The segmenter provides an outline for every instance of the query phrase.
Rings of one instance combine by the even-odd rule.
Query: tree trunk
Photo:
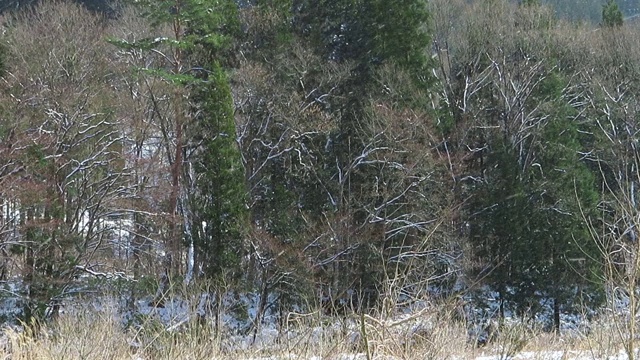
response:
[[[253,333],[252,344],[255,344],[256,337],[260,327],[264,313],[266,309],[268,298],[269,288],[268,273],[268,269],[263,269],[262,280],[262,289],[260,297],[260,301],[254,321],[254,326]]]

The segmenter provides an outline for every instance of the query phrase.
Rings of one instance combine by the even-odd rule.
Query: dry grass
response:
[[[114,309],[99,311],[87,307],[62,316],[54,322],[45,326],[26,326],[24,330],[9,329],[4,333],[6,341],[3,358],[20,359],[168,359],[205,359],[220,358],[220,348],[209,330],[196,324],[187,324],[178,330],[168,331],[157,320],[149,319],[135,329],[125,331]]]
[[[620,340],[604,317],[587,333],[560,336],[518,323],[506,324],[487,346],[475,347],[469,339],[465,324],[452,320],[448,310],[427,308],[410,315],[387,317],[364,315],[354,315],[341,318],[328,317],[318,312],[303,314],[290,313],[280,329],[265,330],[253,340],[252,335],[242,336],[225,333],[216,334],[211,325],[198,325],[195,320],[169,330],[158,321],[150,317],[137,327],[125,331],[114,309],[98,311],[88,307],[82,307],[37,330],[6,330],[3,335],[4,348],[0,348],[0,358],[21,359],[239,359],[467,359],[485,358],[508,359],[518,355],[531,359],[569,359],[582,358],[605,359],[620,352]]]
[[[313,357],[325,359],[338,359],[349,354],[359,354],[355,358],[366,358],[368,353],[373,359],[445,359],[464,355],[464,351],[468,348],[466,331],[461,324],[447,324],[436,313],[425,311],[394,321],[376,319],[371,316],[355,316],[340,318],[327,317],[319,312],[307,314],[290,314],[286,323],[280,331],[263,331],[252,344],[252,336],[215,335],[210,326],[201,326],[194,323],[186,323],[180,328],[169,331],[156,320],[150,319],[134,330],[124,330],[114,310],[96,311],[90,308],[81,308],[71,314],[64,314],[54,322],[35,331],[6,330],[4,334],[6,341],[4,352],[0,357],[15,359],[218,359],[281,358],[308,359]]]
[[[25,331],[6,330],[7,343],[5,350],[13,360],[24,359],[131,359],[126,333],[117,330],[117,325],[110,314],[91,313],[87,311],[83,311],[73,316],[66,316],[50,326],[41,327],[37,330],[28,326]]]

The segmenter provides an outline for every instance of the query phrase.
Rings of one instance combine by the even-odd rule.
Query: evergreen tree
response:
[[[231,96],[228,81],[220,64],[232,64],[230,49],[239,28],[237,9],[233,1],[166,0],[136,2],[156,25],[171,24],[172,37],[160,36],[139,40],[134,43],[116,39],[111,42],[122,47],[156,52],[164,55],[156,67],[138,70],[144,75],[162,78],[172,86],[170,114],[157,114],[159,119],[171,118],[173,131],[164,133],[166,151],[171,169],[171,192],[167,206],[169,216],[165,244],[168,256],[168,270],[178,274],[182,266],[179,262],[185,244],[196,251],[198,264],[193,263],[195,254],[191,253],[186,276],[190,280],[197,265],[209,276],[219,275],[225,266],[237,264],[241,244],[238,223],[244,218],[240,209],[244,208],[243,182],[237,175],[242,173],[236,145]]]
[[[294,23],[299,34],[310,42],[320,56],[328,61],[351,66],[350,75],[337,85],[334,96],[327,99],[329,112],[336,120],[336,125],[326,139],[317,139],[325,144],[320,166],[303,199],[302,207],[333,209],[335,229],[342,228],[339,232],[340,253],[350,254],[350,261],[339,263],[336,274],[353,274],[343,287],[358,287],[369,294],[374,294],[381,277],[382,267],[371,268],[371,262],[380,258],[380,252],[388,246],[392,247],[384,230],[388,218],[379,219],[371,210],[385,204],[381,183],[403,184],[392,179],[396,174],[393,167],[385,165],[388,159],[372,160],[382,153],[381,149],[391,149],[398,145],[388,135],[378,133],[380,123],[375,123],[371,106],[374,101],[390,101],[380,94],[385,91],[379,81],[382,69],[395,69],[409,83],[404,87],[416,92],[404,98],[394,88],[392,92],[397,96],[388,106],[407,109],[417,105],[412,99],[422,99],[432,83],[431,63],[428,56],[431,45],[429,30],[429,17],[424,2],[411,0],[378,1],[338,0],[308,1],[294,1]],[[334,195],[330,199],[325,196],[327,191]]]
[[[323,0],[319,1],[297,0],[294,6],[297,11],[294,19],[301,33],[310,37],[324,55],[335,61],[356,61],[361,76],[371,76],[374,68],[380,64],[393,63],[405,69],[411,69],[416,81],[427,81],[430,77],[427,53],[430,48],[429,17],[424,2],[411,0],[394,0],[390,1],[374,0],[369,1],[353,0]]]
[[[235,126],[233,112],[233,103],[227,77],[219,66],[213,65],[205,81],[199,84],[193,98],[198,107],[196,123],[192,128],[193,134],[192,142],[198,145],[193,154],[196,193],[191,196],[193,216],[191,228],[196,252],[196,267],[201,268],[205,275],[215,277],[222,275],[223,270],[237,270],[244,252],[242,239],[246,216],[244,176],[240,155],[235,142]]]
[[[242,137],[247,140],[243,148],[252,189],[252,214],[254,222],[276,239],[279,246],[264,240],[260,243],[262,250],[271,246],[276,254],[289,253],[281,249],[299,248],[292,261],[303,253],[317,277],[315,281],[326,285],[334,295],[354,289],[370,303],[375,297],[383,271],[380,254],[407,248],[393,246],[385,230],[397,227],[410,230],[391,231],[398,241],[407,233],[415,231],[403,238],[415,240],[424,229],[419,225],[412,228],[413,210],[421,213],[424,209],[413,205],[422,198],[418,196],[407,199],[425,177],[412,173],[415,167],[401,165],[412,161],[402,142],[395,140],[406,127],[401,121],[403,111],[421,113],[431,81],[429,18],[423,1],[359,1],[343,0],[309,1],[266,0],[257,2],[258,6],[250,11],[251,15],[259,17],[261,22],[248,24],[245,58],[250,73],[262,76],[260,84],[253,83],[247,92],[247,105],[237,112],[246,123]],[[393,83],[382,79],[383,72],[392,72]],[[382,115],[378,110],[389,107],[390,112]]]
[[[622,12],[619,8],[615,0],[608,0],[608,2],[603,5],[602,12],[602,26],[610,28],[619,27],[623,25],[623,16]]]
[[[539,139],[527,149],[528,157],[532,159],[529,165],[522,163],[514,145],[504,140],[494,139],[487,166],[486,182],[478,188],[473,209],[471,237],[478,257],[489,266],[487,280],[500,294],[501,305],[512,304],[523,313],[538,311],[542,299],[553,299],[554,327],[559,330],[560,311],[570,311],[572,306],[581,304],[583,290],[591,293],[590,300],[600,301],[597,277],[599,273],[599,252],[589,235],[582,217],[594,211],[598,197],[593,175],[585,164],[579,160],[578,153],[582,147],[577,125],[573,120],[576,111],[562,101],[563,80],[551,73],[541,84],[530,101],[543,103],[543,109],[548,112],[549,118],[538,134],[532,135]]]

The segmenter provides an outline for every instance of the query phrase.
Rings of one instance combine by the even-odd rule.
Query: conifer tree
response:
[[[371,262],[380,258],[379,253],[391,244],[384,229],[389,219],[371,211],[386,203],[380,185],[389,181],[397,185],[404,183],[396,178],[402,167],[385,166],[384,152],[397,146],[390,134],[381,133],[371,103],[390,101],[389,108],[407,109],[415,105],[411,100],[422,97],[432,83],[428,53],[431,46],[428,14],[423,1],[377,1],[330,0],[316,1],[294,1],[294,22],[298,34],[309,42],[316,53],[328,62],[351,67],[349,75],[336,85],[334,95],[326,99],[326,107],[337,124],[322,142],[325,146],[319,160],[317,175],[307,186],[302,206],[319,207],[332,210],[333,229],[341,228],[338,235],[340,247],[335,249],[337,253],[348,254],[350,261],[338,262],[336,274],[352,273],[351,280],[341,279],[344,287],[355,287],[373,294],[381,277],[382,266],[371,267]],[[384,89],[379,76],[383,69],[394,69],[408,82],[405,87],[417,92],[406,97],[399,96],[393,100],[384,97]],[[382,123],[390,124],[390,118],[383,118]],[[388,213],[400,216],[392,210]],[[333,195],[327,198],[326,191]]]
[[[215,277],[222,275],[224,270],[236,270],[244,252],[242,239],[244,220],[246,219],[245,190],[242,164],[235,140],[235,126],[233,114],[233,105],[227,77],[222,69],[214,64],[210,68],[206,81],[199,84],[193,98],[198,108],[195,124],[192,128],[192,144],[197,144],[192,159],[194,166],[196,192],[191,198],[192,213],[191,228],[196,253],[195,264],[206,276]]]
[[[531,143],[527,151],[529,164],[522,164],[517,148],[505,139],[493,139],[484,183],[477,188],[472,213],[471,241],[476,249],[475,253],[486,265],[488,283],[500,294],[501,310],[508,304],[515,306],[522,314],[538,312],[542,299],[553,299],[554,327],[559,330],[560,311],[572,311],[572,306],[581,304],[583,291],[589,290],[589,300],[601,301],[597,278],[600,264],[597,260],[600,254],[590,238],[582,218],[594,211],[598,198],[594,177],[586,165],[579,160],[578,154],[582,148],[577,124],[573,120],[576,111],[562,101],[564,84],[559,75],[551,73],[540,85],[530,101],[542,103],[542,109],[548,113],[548,119],[534,137],[539,139]]]
[[[613,28],[622,26],[624,21],[622,12],[619,8],[615,0],[608,0],[608,2],[602,6],[602,24],[604,27]]]
[[[171,130],[165,125],[163,134],[165,151],[171,170],[171,190],[167,204],[168,224],[165,243],[167,254],[167,270],[175,274],[181,273],[183,264],[179,263],[185,247],[189,247],[187,281],[193,277],[195,265],[211,276],[219,275],[224,267],[233,263],[231,252],[238,251],[239,237],[237,223],[242,217],[240,209],[244,208],[243,183],[237,174],[241,173],[232,112],[230,90],[221,64],[231,63],[229,49],[239,29],[236,4],[230,0],[218,1],[168,0],[164,1],[141,1],[137,3],[158,27],[169,25],[172,36],[159,36],[139,40],[133,43],[118,39],[110,41],[117,46],[162,54],[159,60],[153,67],[138,70],[142,76],[158,77],[171,85],[169,112],[155,117],[170,122]],[[151,93],[154,103],[158,101],[158,96]]]
[[[429,23],[430,19],[424,3],[420,1],[391,0],[393,1],[325,0],[318,1],[298,0],[294,5],[297,10],[294,19],[301,33],[311,38],[321,53],[335,61],[355,61],[362,77],[371,76],[374,69],[383,63],[394,63],[405,69],[411,69],[416,81],[425,81],[429,79],[427,51],[430,47]]]

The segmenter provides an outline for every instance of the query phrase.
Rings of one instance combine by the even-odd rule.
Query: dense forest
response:
[[[131,299],[156,294],[152,302],[160,306],[164,293],[177,286],[222,288],[261,293],[261,306],[312,306],[329,312],[364,311],[385,305],[388,298],[472,301],[475,292],[494,292],[500,309],[529,317],[546,307],[553,310],[553,326],[559,328],[561,314],[598,308],[614,288],[627,288],[633,312],[638,305],[633,292],[639,275],[637,189],[640,179],[638,143],[640,99],[640,29],[634,22],[638,2],[563,1],[451,0],[258,0],[239,3],[231,0],[136,1],[132,3],[3,2],[0,66],[0,277],[20,299],[23,319],[48,317],[65,298],[87,293],[94,280],[111,280]]]

